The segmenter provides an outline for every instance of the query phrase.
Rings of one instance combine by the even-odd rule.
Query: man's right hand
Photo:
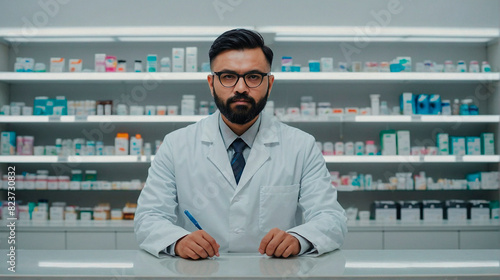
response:
[[[187,235],[183,237],[176,242],[175,250],[175,254],[183,258],[188,259],[202,259],[215,256],[219,256],[219,251],[220,245],[215,241],[216,240],[203,230],[199,230]]]

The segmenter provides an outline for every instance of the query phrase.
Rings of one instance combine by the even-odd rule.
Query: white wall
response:
[[[146,26],[179,25],[230,25],[234,26],[253,25],[328,25],[335,26],[350,25],[363,26],[370,22],[379,11],[387,9],[388,5],[400,5],[401,12],[392,16],[388,22],[389,26],[448,27],[499,27],[500,1],[496,0],[418,0],[359,0],[355,1],[343,0],[330,1],[326,0],[313,1],[297,0],[258,0],[254,1],[234,0],[197,0],[173,1],[151,0],[140,1],[132,0],[26,0],[20,1],[0,0],[0,27],[23,27],[31,24],[41,27],[72,26]]]

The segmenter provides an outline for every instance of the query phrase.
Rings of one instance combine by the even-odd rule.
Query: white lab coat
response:
[[[338,202],[336,190],[331,186],[330,177],[323,158],[312,136],[298,129],[288,126],[265,114],[261,114],[261,124],[247,160],[239,184],[236,183],[218,125],[219,111],[196,123],[168,134],[159,149],[150,168],[146,184],[139,197],[137,210],[135,216],[135,233],[141,248],[158,257],[160,252],[183,236],[197,229],[183,213],[186,208],[195,217],[203,229],[220,244],[220,252],[257,252],[262,238],[274,227],[301,235],[315,246],[318,255],[338,248],[342,245],[347,228],[345,212]]]

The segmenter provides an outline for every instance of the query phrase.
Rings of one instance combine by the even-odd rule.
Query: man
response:
[[[270,74],[273,52],[265,45],[261,35],[253,31],[241,29],[226,31],[215,40],[209,52],[212,73],[206,79],[219,111],[197,123],[167,134],[151,166],[146,184],[139,198],[135,221],[135,232],[141,248],[158,257],[162,253],[193,259],[219,256],[219,252],[259,252],[268,256],[283,257],[306,254],[319,255],[338,248],[342,245],[346,229],[346,219],[344,211],[337,201],[336,190],[331,187],[330,176],[322,156],[311,135],[283,124],[262,112],[274,82],[274,76]],[[198,230],[183,212],[188,209],[204,230]]]

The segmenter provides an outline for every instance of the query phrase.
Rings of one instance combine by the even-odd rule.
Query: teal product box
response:
[[[429,97],[429,106],[428,113],[433,115],[437,115],[441,114],[441,99],[440,95],[436,94],[431,94]]]
[[[53,115],[67,115],[67,101],[65,97],[63,96],[59,96],[54,100],[53,101]]]
[[[401,71],[407,72],[411,72],[412,70],[412,61],[411,57],[397,57],[396,59],[399,63],[399,64],[403,66],[403,70]]]
[[[481,146],[480,137],[466,137],[466,154],[469,155],[481,155]]]
[[[495,154],[494,139],[494,134],[492,133],[482,133],[480,137],[481,147],[481,154],[484,155],[493,155]]]
[[[301,68],[301,66],[299,65],[293,65],[289,67],[291,68],[291,72],[300,72]]]
[[[500,219],[500,204],[498,200],[494,201],[490,201],[490,207],[491,215],[491,219],[495,219],[496,220]]]
[[[437,134],[437,139],[438,155],[448,155],[450,154],[449,149],[449,138],[448,134],[444,133],[441,133]]]
[[[14,132],[10,132],[6,131],[8,132],[1,132],[0,138],[1,152],[2,155],[15,155],[16,147],[16,133]]]
[[[288,56],[283,56],[281,62],[282,67],[281,71],[284,72],[291,72],[291,67],[293,64],[293,58]]]
[[[148,54],[147,57],[147,72],[157,72],[158,62],[157,55],[152,54]]]
[[[425,94],[419,94],[416,100],[416,113],[419,114],[429,114],[429,105],[430,107],[429,99],[429,95]]]
[[[47,108],[48,97],[42,96],[37,96],[39,97],[35,97],[33,115],[47,115]]]
[[[309,71],[312,72],[320,72],[321,66],[320,61],[312,60],[311,59],[308,63],[309,67]]]
[[[383,155],[397,155],[397,136],[396,131],[392,130],[386,130],[380,132],[381,153]]]
[[[413,94],[409,92],[405,92],[400,95],[400,106],[401,114],[404,115],[411,115],[416,113],[414,103],[414,99]]]
[[[455,155],[464,155],[466,154],[465,141],[465,137],[450,137],[450,154]]]

